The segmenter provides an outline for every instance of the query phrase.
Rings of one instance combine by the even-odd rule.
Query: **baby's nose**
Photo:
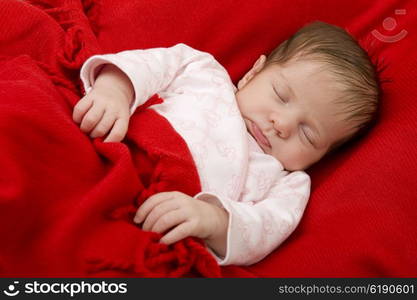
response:
[[[288,121],[287,123],[285,120],[273,120],[273,126],[275,130],[277,135],[282,138],[285,139],[289,137],[291,133],[291,126]]]

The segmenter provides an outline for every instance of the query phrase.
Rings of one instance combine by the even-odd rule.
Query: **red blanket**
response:
[[[0,252],[0,274],[10,276],[132,276],[155,277],[205,276],[216,277],[220,275],[220,269],[212,256],[208,253],[200,240],[188,238],[169,247],[157,242],[162,235],[143,231],[133,223],[133,216],[138,206],[151,195],[158,192],[178,190],[193,196],[200,191],[200,184],[193,160],[185,143],[165,119],[143,106],[131,117],[130,130],[124,143],[103,143],[101,139],[92,140],[82,133],[71,118],[73,105],[80,97],[80,90],[71,82],[72,71],[79,68],[81,53],[86,53],[70,46],[65,39],[74,27],[69,27],[65,36],[61,27],[40,10],[15,1],[1,4],[0,10],[8,12],[8,28],[1,33],[14,37],[17,31],[33,26],[39,30],[38,34],[48,42],[48,37],[60,38],[56,43],[42,45],[41,41],[30,43],[26,38],[19,37],[14,48],[23,54],[13,57],[2,57],[0,64],[0,164],[2,168],[0,184],[0,234],[2,242]],[[70,56],[60,56],[62,41]],[[155,96],[148,102],[148,106],[163,100]],[[59,54],[53,65],[49,60],[53,52]],[[81,33],[83,22],[78,22],[78,27]],[[1,48],[8,50],[14,45],[8,45]],[[75,47],[86,40],[77,40]]]
[[[3,0],[0,4],[2,15],[0,22],[0,96],[0,215],[2,244],[0,250],[0,273],[9,276],[126,276],[331,277],[417,276],[417,146],[416,56],[417,46],[417,8],[412,0],[363,1],[299,0],[289,1],[251,0],[243,1],[167,0],[39,0],[27,1]],[[71,120],[71,109],[81,95],[78,71],[83,61],[92,54],[114,52],[128,49],[168,46],[181,42],[213,54],[227,69],[236,83],[261,53],[267,53],[305,23],[317,19],[345,27],[358,39],[379,66],[383,92],[380,122],[367,136],[327,158],[308,171],[312,178],[312,195],[300,225],[284,244],[262,261],[251,267],[218,267],[196,239],[187,239],[170,248],[158,245],[156,235],[144,233],[130,222],[129,214],[149,195],[158,190],[176,189],[192,194],[200,189],[190,155],[183,142],[161,117],[144,108],[133,116],[125,143],[103,144],[100,139],[92,141],[82,134]]]

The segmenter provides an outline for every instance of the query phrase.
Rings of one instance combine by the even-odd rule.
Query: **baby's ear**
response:
[[[260,55],[260,56],[255,63],[253,67],[253,69],[254,69],[258,70],[255,72],[258,72],[263,69],[264,66],[266,62],[266,56],[264,55]]]
[[[238,83],[238,89],[240,89],[244,87],[256,74],[262,70],[264,66],[266,61],[266,57],[265,55],[261,55],[257,60],[252,67],[243,77]]]

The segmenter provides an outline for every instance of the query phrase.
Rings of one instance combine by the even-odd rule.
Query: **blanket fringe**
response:
[[[112,259],[107,257],[93,258],[86,260],[90,266],[87,272],[91,274],[100,272],[111,271],[120,271],[125,273],[143,277],[167,277],[174,278],[186,276],[194,271],[201,276],[208,277],[221,277],[220,267],[207,251],[204,246],[204,242],[197,238],[189,237],[172,245],[168,245],[158,242],[162,234],[152,233],[144,252],[144,256],[139,258],[142,262],[134,262],[119,258]],[[112,220],[120,220],[131,223],[137,208],[133,205],[128,205],[113,210],[109,216]]]

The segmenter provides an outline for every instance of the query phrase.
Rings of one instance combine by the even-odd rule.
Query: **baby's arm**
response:
[[[231,201],[210,193],[203,192],[195,196],[196,198],[218,206],[223,208],[228,212],[229,218],[227,237],[227,248],[224,257],[216,253],[216,259],[220,265],[250,265],[259,261],[269,254],[281,244],[294,230],[301,219],[304,210],[307,204],[310,192],[310,178],[306,173],[300,171],[290,173],[280,180],[275,184],[266,198],[255,203],[251,202]]]
[[[130,115],[134,113],[135,109],[140,105],[144,103],[152,96],[163,91],[176,92],[174,88],[170,91],[171,83],[176,82],[175,88],[184,87],[182,79],[188,76],[198,79],[198,74],[195,70],[217,62],[210,54],[196,50],[183,44],[179,44],[169,48],[155,48],[143,50],[135,50],[123,51],[115,54],[97,55],[90,58],[86,61],[81,69],[81,76],[87,96],[76,106],[77,110],[74,114],[74,120],[79,122],[86,133],[92,130],[93,138],[101,135],[107,128],[111,128],[109,119],[113,119],[115,132],[111,131],[111,136],[107,137],[106,141],[117,141],[122,140],[127,130],[128,120],[126,116],[126,101],[129,105]],[[94,126],[98,125],[103,111],[103,106],[113,106],[112,118],[108,117],[103,125],[93,130]],[[99,91],[97,93],[96,84],[97,79],[101,81]],[[101,72],[102,65],[107,65]],[[94,93],[90,98],[89,93]],[[106,98],[101,101],[101,97]],[[84,114],[86,119],[84,123]]]
[[[134,89],[128,77],[117,67],[110,64],[105,64],[97,76],[91,91],[80,100],[74,108],[73,115],[73,120],[80,124],[80,128],[84,133],[89,133],[92,138],[104,136],[110,131],[104,142],[120,142],[124,137],[128,129],[129,115],[129,108],[134,98]]]

